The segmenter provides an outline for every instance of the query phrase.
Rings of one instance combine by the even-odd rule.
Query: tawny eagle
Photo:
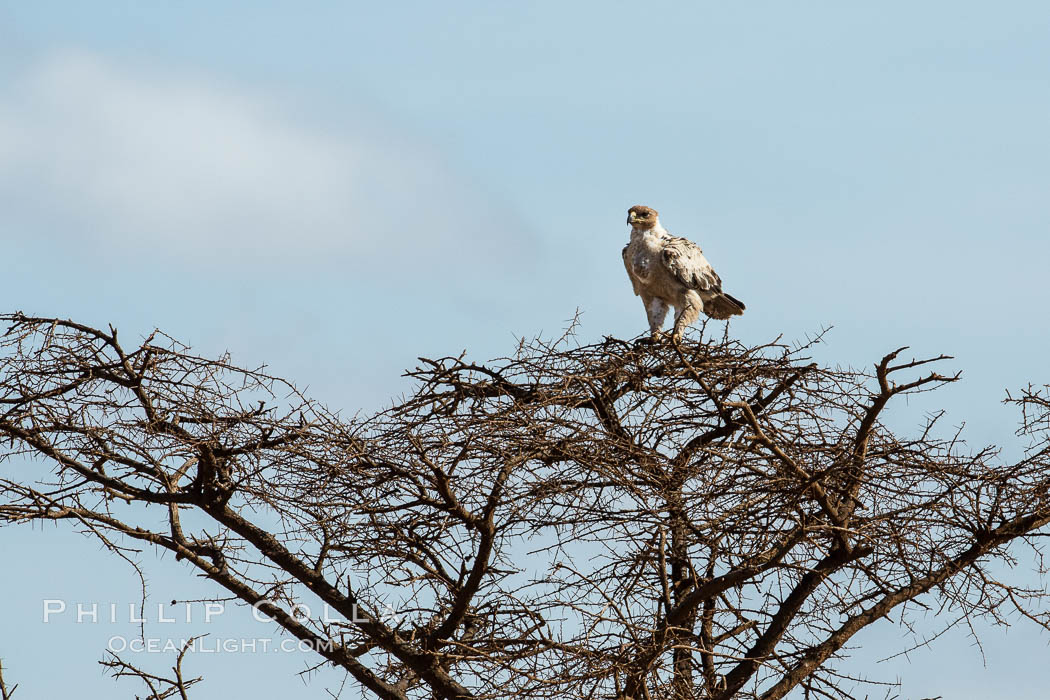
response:
[[[658,337],[670,306],[676,310],[672,339],[676,342],[680,340],[684,330],[698,318],[701,312],[712,318],[723,320],[744,313],[744,303],[723,291],[721,280],[696,244],[684,238],[673,236],[660,224],[657,211],[649,207],[640,205],[629,208],[627,222],[631,225],[630,242],[623,248],[622,257],[635,294],[641,297],[646,310],[651,333],[654,339]]]

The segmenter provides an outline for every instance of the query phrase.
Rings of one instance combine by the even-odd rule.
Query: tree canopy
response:
[[[1007,463],[994,448],[971,451],[933,418],[904,435],[883,420],[895,400],[957,380],[938,368],[951,358],[905,359],[903,347],[882,357],[870,371],[821,366],[808,359],[809,347],[774,342],[750,348],[726,335],[666,344],[611,338],[583,346],[570,334],[554,342],[523,342],[510,357],[480,364],[463,356],[419,360],[411,393],[374,415],[347,418],[311,400],[285,379],[233,365],[228,357],[205,358],[160,332],[127,345],[116,332],[64,320],[11,314],[0,342],[0,442],[5,460],[31,455],[32,469],[0,470],[0,524],[63,521],[128,556],[142,544],[170,552],[232,596],[269,614],[289,635],[312,643],[321,662],[345,669],[366,696],[385,698],[780,698],[797,689],[815,697],[844,697],[858,683],[839,672],[849,639],[891,615],[905,625],[919,605],[932,605],[953,619],[1002,618],[1008,608],[1049,629],[1045,593],[989,575],[989,567],[1037,547],[1050,519],[1050,403],[1046,388],[1031,387],[1007,400],[1019,408],[1024,457]],[[343,620],[303,619],[291,613],[296,602],[329,605]]]

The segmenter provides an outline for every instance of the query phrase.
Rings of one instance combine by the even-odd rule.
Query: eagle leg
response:
[[[658,298],[643,296],[650,329],[651,337],[654,341],[658,340],[664,321],[669,310],[667,303]]]
[[[676,313],[672,337],[672,342],[679,343],[686,328],[696,321],[703,310],[703,302],[700,296],[694,290],[689,290],[685,296],[683,306],[676,308]]]

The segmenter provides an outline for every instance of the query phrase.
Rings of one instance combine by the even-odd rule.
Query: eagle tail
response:
[[[709,316],[716,319],[721,320],[727,319],[734,315],[741,315],[746,308],[744,303],[736,298],[726,293],[722,292],[709,299],[704,299],[704,312]]]

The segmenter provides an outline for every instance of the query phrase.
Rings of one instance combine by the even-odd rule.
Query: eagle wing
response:
[[[669,273],[682,284],[689,288],[695,289],[701,292],[721,292],[721,280],[703,254],[699,246],[685,238],[671,236],[664,245],[662,249],[662,260]]]
[[[698,292],[703,302],[703,312],[714,319],[726,319],[734,315],[742,314],[745,309],[743,302],[722,291],[722,281],[703,254],[699,246],[685,238],[670,236],[661,251],[661,259],[666,270],[681,284]]]
[[[633,290],[635,295],[638,296],[639,292],[638,283],[636,279],[629,260],[629,253],[630,243],[629,243],[622,248],[622,256],[625,268],[627,272],[628,276],[631,281]]]

